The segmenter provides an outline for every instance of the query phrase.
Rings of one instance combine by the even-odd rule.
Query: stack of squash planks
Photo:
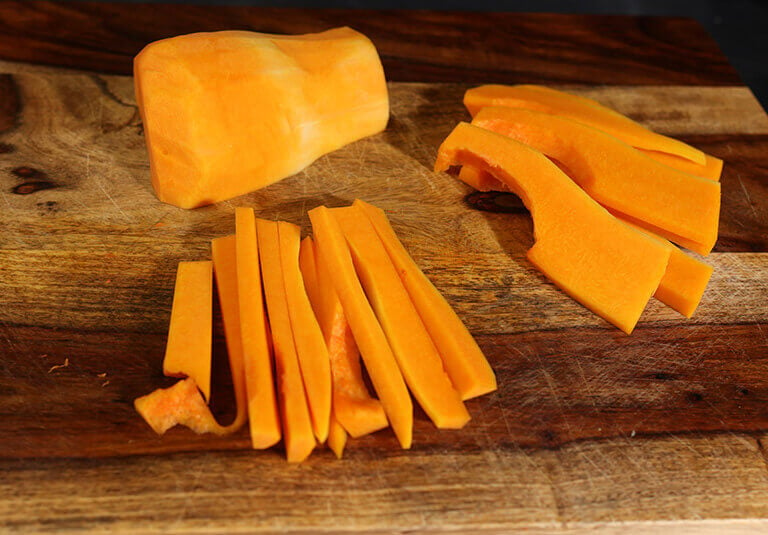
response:
[[[471,418],[463,401],[497,389],[493,370],[463,323],[410,257],[381,209],[359,200],[344,208],[317,207],[309,212],[313,233],[302,241],[299,227],[287,222],[258,219],[251,208],[236,208],[236,234],[212,240],[212,260],[179,263],[163,370],[166,375],[182,377],[175,385],[136,399],[135,408],[159,435],[179,423],[199,433],[230,434],[249,422],[252,446],[256,449],[270,448],[282,440],[289,463],[305,461],[318,444],[325,443],[341,458],[348,436],[359,437],[390,426],[403,449],[411,447],[413,436],[413,396],[437,428],[461,429]],[[232,424],[221,426],[206,405],[210,397],[213,280],[215,274],[238,411]],[[363,374],[363,364],[376,395],[370,393]]]
[[[480,191],[511,191],[520,196],[534,218],[534,244],[527,254],[530,261],[563,291],[628,334],[634,329],[651,295],[690,318],[700,302],[713,268],[673,244],[705,256],[712,252],[718,233],[722,161],[682,142],[651,131],[636,122],[592,100],[542,86],[522,85],[518,86],[486,85],[467,90],[463,102],[473,118],[471,123],[460,123],[439,147],[435,168],[437,172],[461,165],[458,178]]]

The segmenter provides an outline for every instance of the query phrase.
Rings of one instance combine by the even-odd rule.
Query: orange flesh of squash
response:
[[[255,216],[253,209],[240,207],[235,209],[236,221],[236,246],[237,280],[239,295],[240,324],[246,377],[246,387],[248,399],[248,412],[252,445],[254,449],[264,449],[272,446],[281,440],[281,432],[272,373],[272,359],[269,343],[260,272]]]
[[[332,390],[331,385],[331,366],[327,346],[306,292],[299,265],[300,235],[300,227],[281,220],[278,224],[280,247],[280,255],[291,327],[297,355],[309,407],[314,433],[318,442],[323,443],[327,440],[331,411]]]
[[[719,181],[722,173],[723,165],[723,160],[705,153],[705,164],[700,165],[678,156],[661,152],[639,149],[644,154],[660,163],[674,168],[680,171],[714,181]]]
[[[560,162],[570,171],[568,175],[595,200],[612,209],[700,245],[701,254],[709,254],[717,239],[720,204],[720,183],[684,173],[655,161],[614,137],[569,119],[522,109],[499,107],[486,107],[477,113],[472,124],[508,136],[535,149]]]
[[[347,441],[347,433],[343,427],[338,421],[332,410],[329,428],[329,432],[327,442],[328,446],[334,453],[338,460],[342,458],[344,449]]]
[[[163,365],[164,375],[176,377],[192,377],[206,400],[210,400],[210,385],[212,354],[212,303],[213,283],[212,278],[213,266],[211,261],[197,261],[193,262],[180,262],[177,271],[168,337]]]
[[[239,429],[246,421],[248,411],[244,360],[240,326],[240,318],[237,281],[236,240],[234,235],[213,239],[211,244],[213,265],[225,336],[236,404],[236,415],[234,421],[229,425],[235,430]]]
[[[332,407],[333,415],[349,434],[356,438],[387,427],[389,423],[380,401],[371,397],[363,379],[359,352],[326,266],[316,262],[316,252],[311,238],[307,237],[301,242],[300,261],[301,269],[307,291],[325,339],[331,363],[333,400]]]
[[[331,213],[338,223],[347,241],[359,279],[393,350],[403,376],[412,393],[426,413],[438,428],[461,428],[469,421],[470,415],[444,369],[440,356],[371,222],[362,210],[355,206],[331,209]]]
[[[284,280],[280,249],[279,226],[277,222],[257,219],[257,231],[260,263],[269,323],[271,329],[275,364],[275,372],[286,454],[288,462],[301,462],[308,457],[316,445],[306,393],[296,350]]]
[[[702,297],[712,273],[712,267],[694,258],[677,248],[666,239],[656,235],[640,226],[633,223],[619,215],[614,214],[618,219],[666,245],[672,253],[664,275],[654,295],[657,299],[689,318],[692,316]],[[469,185],[480,191],[511,191],[508,187],[490,174],[470,166],[463,166],[460,171],[459,178]]]
[[[442,171],[454,165],[471,165],[492,173],[522,199],[534,219],[534,246],[527,252],[528,259],[552,281],[576,300],[627,333],[632,331],[648,301],[663,277],[671,253],[667,247],[620,222],[592,199],[544,155],[508,137],[465,123],[460,123],[439,147],[435,170]]]
[[[186,426],[197,434],[210,433],[224,435],[233,432],[237,429],[232,425],[224,427],[216,422],[200,392],[193,378],[189,377],[179,381],[170,387],[163,389],[158,389],[149,394],[136,399],[134,403],[134,407],[156,433],[161,435],[176,424]]]
[[[353,205],[367,216],[374,228],[410,297],[441,356],[445,370],[464,401],[496,390],[497,386],[495,375],[490,365],[470,333],[450,305],[432,284],[413,260],[401,243],[382,210],[360,200],[356,200]]]
[[[134,59],[135,91],[144,126],[153,187],[160,200],[183,208],[191,208],[224,200],[256,190],[298,172],[323,155],[361,138],[380,132],[385,128],[389,114],[388,95],[382,66],[374,45],[362,34],[345,27],[307,35],[274,35],[243,31],[228,31],[189,34],[157,41],[146,46]]]
[[[593,100],[542,86],[530,85],[507,86],[503,85],[485,85],[470,89],[465,93],[464,104],[473,117],[484,107],[493,106],[501,106],[526,109],[533,111],[563,116],[598,129],[615,137],[636,148],[657,151],[678,156],[698,165],[704,165],[706,158],[703,152],[678,140],[654,132],[623,115]]]
[[[321,206],[309,211],[310,218],[317,248],[317,262],[326,265],[350,326],[375,390],[383,406],[394,432],[401,446],[406,449],[412,445],[413,407],[409,393],[393,352],[357,277],[350,252],[340,227],[327,208]]]

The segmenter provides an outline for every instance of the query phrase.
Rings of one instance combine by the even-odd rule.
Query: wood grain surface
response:
[[[607,51],[583,44],[589,33],[603,33],[605,50],[612,48],[604,17],[554,17],[548,35],[536,15],[516,21],[522,52],[508,76],[549,83],[599,100],[664,133],[677,136],[725,160],[720,238],[713,254],[704,260],[716,269],[698,312],[689,320],[653,300],[635,332],[627,337],[565,296],[526,262],[525,251],[532,243],[532,222],[516,196],[477,195],[450,175],[431,172],[438,143],[465,114],[460,98],[472,79],[501,73],[497,58],[457,83],[463,60],[454,49],[423,64],[412,49],[413,63],[390,56],[392,115],[386,131],[321,158],[303,172],[258,192],[191,212],[158,203],[151,189],[144,143],[130,78],[86,70],[116,71],[141,39],[198,25],[232,24],[236,14],[262,17],[259,28],[299,28],[364,16],[359,13],[267,10],[190,8],[154,20],[142,6],[0,2],[0,59],[0,501],[0,525],[4,531],[70,532],[409,532],[506,533],[517,528],[533,533],[744,532],[768,529],[768,187],[768,117],[697,26],[685,20],[614,18],[633,40],[645,36],[655,53],[615,57],[628,68],[615,79],[596,60]],[[246,431],[227,438],[200,436],[178,428],[158,438],[132,409],[133,398],[170,383],[161,368],[177,261],[209,258],[209,239],[233,232],[235,206],[253,206],[261,217],[289,220],[309,232],[307,210],[319,204],[342,206],[359,197],[385,209],[407,248],[469,326],[498,374],[499,391],[467,403],[473,419],[463,431],[436,431],[423,413],[416,414],[413,450],[401,451],[390,429],[351,442],[341,462],[321,448],[304,465],[287,465],[280,449],[251,452]],[[412,13],[402,26],[387,18],[366,21],[374,33],[396,43],[422,23],[425,43],[457,42],[494,20],[488,14],[453,20],[454,14]],[[234,416],[221,325],[217,315],[214,346],[217,383],[212,402],[222,422]],[[577,72],[545,36],[561,35],[596,72]],[[697,72],[682,43],[711,60],[712,71]],[[78,71],[8,61],[20,58],[77,67]],[[37,49],[10,46],[7,35],[24,35]],[[511,45],[490,40],[499,57],[510,57]],[[108,13],[125,15],[125,25],[98,22]],[[74,21],[87,31],[78,32],[56,21]],[[661,27],[684,32],[662,38]],[[106,37],[129,36],[105,47]],[[678,59],[656,62],[664,53]]]

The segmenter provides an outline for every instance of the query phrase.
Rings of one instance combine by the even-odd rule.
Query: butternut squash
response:
[[[316,444],[305,390],[296,349],[291,323],[281,260],[279,226],[277,222],[257,219],[258,246],[262,280],[273,344],[276,380],[286,455],[289,462],[301,462],[309,456]]]
[[[688,255],[663,238],[619,215],[614,214],[618,219],[664,244],[670,251],[670,259],[662,279],[654,294],[657,299],[689,318],[693,315],[704,293],[712,273],[712,267]],[[471,166],[463,166],[460,171],[459,178],[469,185],[480,191],[510,191],[506,184],[496,179],[490,174]]]
[[[493,106],[501,106],[519,108],[567,117],[605,132],[639,149],[646,149],[675,155],[700,165],[704,165],[706,158],[703,152],[680,141],[654,132],[623,115],[590,99],[538,85],[485,85],[469,89],[464,95],[464,104],[473,117],[484,107]]]
[[[680,244],[678,238],[697,244],[696,251],[708,255],[717,240],[720,203],[720,183],[684,173],[655,161],[614,137],[593,128],[562,117],[521,109],[502,107],[486,107],[479,111],[473,120],[473,124],[511,137],[547,155],[565,166],[571,178],[598,202],[622,214],[667,231],[670,240]]]
[[[328,268],[334,288],[338,295],[369,375],[401,447],[410,449],[412,442],[413,416],[413,406],[404,380],[386,336],[374,313],[356,274],[351,255],[345,239],[337,221],[332,216],[328,208],[321,206],[309,211],[318,254],[318,263],[324,263]]]
[[[331,363],[332,381],[332,412],[335,418],[351,436],[359,437],[387,427],[388,421],[380,401],[370,396],[363,377],[360,361],[360,354],[338,297],[333,287],[333,283],[326,265],[317,262],[314,244],[311,238],[307,237],[301,242],[300,257],[300,265],[306,289],[325,339]]]
[[[669,248],[620,222],[592,199],[543,154],[506,136],[466,123],[460,123],[439,147],[435,171],[447,170],[450,166],[468,164],[489,172],[519,195],[532,214],[534,222],[534,244],[527,254],[529,260],[560,288],[588,308],[628,333],[632,331],[648,301],[664,275],[670,254]]]
[[[450,305],[424,274],[408,253],[398,238],[384,212],[378,208],[361,200],[357,200],[352,204],[365,214],[373,226],[400,278],[441,356],[445,370],[464,401],[496,390],[497,386],[494,372],[472,336]]]
[[[165,375],[175,377],[191,377],[202,393],[206,401],[210,399],[210,390],[212,338],[212,303],[213,283],[212,279],[213,267],[211,261],[195,261],[193,262],[180,262],[178,266],[165,356],[163,362],[163,371]]]
[[[359,279],[393,350],[395,356],[406,383],[424,411],[438,428],[462,428],[471,417],[445,371],[439,354],[374,228],[363,211],[354,206],[330,209],[338,223],[347,241]]]
[[[343,427],[338,421],[332,410],[329,428],[329,432],[327,442],[328,446],[334,453],[338,460],[342,458],[344,449],[347,441],[347,433]]]
[[[705,154],[705,162],[703,165],[697,164],[678,156],[661,152],[639,149],[644,154],[660,163],[689,174],[715,181],[719,181],[721,176],[724,162],[720,159],[709,154]]]
[[[243,31],[227,31],[189,34],[157,41],[146,46],[134,59],[135,94],[143,122],[153,187],[160,200],[183,208],[192,208],[220,201],[250,192],[297,173],[321,156],[356,140],[380,132],[385,128],[389,116],[388,95],[382,66],[374,45],[362,34],[345,27],[307,35],[275,35]]]
[[[328,436],[331,411],[331,366],[325,340],[307,295],[299,266],[300,227],[281,220],[278,225],[280,248],[280,256],[289,316],[300,370],[305,390],[315,436],[320,443],[325,442]]]
[[[237,410],[235,420],[229,425],[237,430],[246,422],[248,411],[245,368],[240,325],[240,318],[237,279],[236,244],[236,239],[234,235],[213,239],[211,245],[213,266],[222,318]]]
[[[248,399],[248,412],[252,445],[254,449],[265,449],[280,441],[281,432],[272,373],[273,363],[264,308],[258,250],[255,215],[252,208],[239,207],[235,209],[236,223],[236,255],[240,321],[246,380],[246,388]]]
[[[151,393],[136,399],[133,406],[157,434],[161,435],[177,424],[185,426],[198,434],[209,433],[224,435],[232,432],[236,429],[232,426],[223,427],[216,422],[192,377],[187,377],[164,389],[157,389]]]

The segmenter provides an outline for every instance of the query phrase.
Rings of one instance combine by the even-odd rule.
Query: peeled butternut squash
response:
[[[694,245],[694,251],[707,255],[717,241],[720,203],[720,183],[688,174],[658,163],[615,137],[567,118],[517,108],[499,107],[486,107],[479,111],[471,124],[509,136],[541,152],[568,168],[568,175],[594,199],[609,208],[667,232],[668,239],[685,246]]]
[[[466,123],[460,123],[439,147],[435,171],[447,170],[450,166],[469,164],[491,173],[519,195],[532,214],[534,222],[534,244],[527,254],[529,260],[557,285],[580,303],[628,333],[632,331],[647,303],[662,279],[671,252],[660,243],[620,222],[592,199],[543,154],[506,136]]]
[[[700,165],[705,165],[706,158],[703,152],[678,140],[654,132],[623,115],[590,99],[538,85],[485,85],[470,89],[465,93],[464,103],[473,118],[483,107],[498,106],[518,108],[563,116],[606,132],[630,145],[640,149],[646,149],[675,155]]]
[[[134,59],[135,94],[143,122],[153,187],[160,201],[185,208],[192,208],[224,200],[256,190],[300,171],[320,156],[361,138],[380,132],[385,128],[389,116],[388,95],[382,66],[374,45],[362,34],[345,27],[307,35],[275,35],[243,31],[229,31],[189,34],[162,40],[147,45]]]

